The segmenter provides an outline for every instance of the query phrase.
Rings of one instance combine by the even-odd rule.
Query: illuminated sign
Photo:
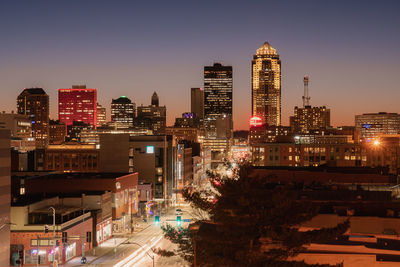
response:
[[[367,129],[371,128],[371,124],[363,124],[362,127]]]
[[[146,146],[146,153],[152,154],[153,152],[154,154],[154,146]]]
[[[28,127],[31,126],[31,123],[22,121],[18,121],[17,125],[18,123],[18,126]]]
[[[261,126],[262,124],[262,119],[260,117],[254,116],[250,119],[250,126],[254,127]]]

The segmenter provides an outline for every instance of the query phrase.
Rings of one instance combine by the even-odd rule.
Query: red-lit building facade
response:
[[[58,103],[59,121],[67,126],[72,125],[74,121],[83,122],[94,126],[95,128],[97,125],[97,89],[87,89],[86,86],[72,86],[72,88],[66,89],[58,89]]]

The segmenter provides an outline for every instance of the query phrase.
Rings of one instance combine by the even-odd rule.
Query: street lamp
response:
[[[374,147],[377,149],[379,149],[384,152],[382,153],[381,163],[383,166],[386,162],[385,157],[385,152],[387,153],[391,153],[392,155],[391,144],[387,144],[387,141],[384,142],[386,143],[382,143],[379,139],[375,139],[373,142]],[[395,150],[395,163],[393,167],[395,168],[395,172],[397,181],[397,184],[399,184],[399,180],[398,161],[398,149],[399,143],[398,140],[396,144],[395,142],[395,146],[393,146]],[[389,172],[392,168],[392,165],[390,161],[389,164]]]

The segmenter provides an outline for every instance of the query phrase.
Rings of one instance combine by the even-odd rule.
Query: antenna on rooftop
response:
[[[309,81],[309,77],[310,76],[306,75],[303,80],[304,82],[304,94],[302,98],[303,100],[303,109],[306,106],[310,106],[310,100],[308,86]]]

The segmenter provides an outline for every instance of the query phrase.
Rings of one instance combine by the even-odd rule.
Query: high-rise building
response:
[[[330,127],[330,109],[328,109],[324,106],[320,107],[315,107],[307,106],[300,108],[296,106],[294,109],[294,116],[290,116],[290,124],[292,132],[297,133],[311,133],[317,131],[325,130],[326,128]]]
[[[216,132],[215,125],[217,117],[224,116],[230,116],[232,119],[232,93],[233,89],[232,70],[232,66],[224,66],[219,63],[214,63],[214,66],[204,66],[204,113],[205,125],[210,136],[215,136]]]
[[[42,88],[28,88],[24,89],[17,99],[17,104],[18,114],[29,115],[32,125],[33,136],[35,137],[36,143],[36,148],[42,148],[46,147],[48,143],[49,131],[49,97],[46,93]]]
[[[97,127],[100,127],[106,124],[106,108],[101,106],[98,102],[97,105]]]
[[[225,161],[229,154],[233,136],[232,109],[233,84],[232,73],[232,66],[224,66],[220,63],[216,63],[212,66],[204,66],[204,124],[206,131],[203,141],[203,148],[211,150],[211,158],[212,162],[211,167],[216,168]]]
[[[198,118],[203,119],[204,117],[204,90],[201,88],[191,88],[191,113],[196,113]]]
[[[59,120],[67,126],[72,125],[74,121],[81,122],[92,125],[97,128],[97,89],[87,89],[85,85],[77,85],[67,89],[59,89],[58,94]]]
[[[0,266],[10,266],[10,232],[11,220],[10,215],[11,187],[10,172],[11,174],[10,143],[10,130],[4,129],[0,129],[0,161],[1,165],[0,172],[0,181],[1,185],[0,198],[1,203],[0,208]]]
[[[269,126],[277,126],[281,125],[281,62],[275,49],[266,41],[256,52],[257,53],[253,56],[252,65],[252,116],[256,116],[261,118],[263,123],[267,124]]]
[[[66,128],[65,124],[58,121],[50,120],[49,139],[49,144],[60,144],[64,143],[65,140]]]
[[[378,112],[380,113],[365,113],[361,115],[355,115],[355,123],[356,129],[359,133],[361,138],[371,138],[375,137],[379,134],[396,134],[400,133],[400,114],[395,113]]]
[[[135,120],[135,126],[142,129],[147,129],[152,130],[154,135],[164,134],[166,126],[166,106],[159,106],[159,99],[155,91],[151,99],[151,106],[144,106],[142,105],[137,107],[137,116]]]
[[[121,97],[117,99],[113,99],[111,105],[111,120],[117,127],[118,128],[128,128],[133,126],[133,122],[134,120],[136,107],[135,103],[132,103],[130,99],[125,96],[121,96]]]

